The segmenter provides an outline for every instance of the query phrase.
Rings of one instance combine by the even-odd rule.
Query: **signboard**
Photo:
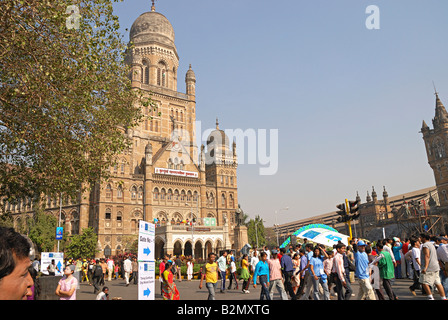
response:
[[[138,282],[138,300],[155,300],[155,261],[144,261],[139,263]]]
[[[138,261],[155,261],[154,256],[155,247],[154,243],[155,233],[155,225],[144,221],[140,221],[139,225],[138,246],[138,258],[137,256]]]
[[[64,264],[63,260],[65,255],[61,252],[42,252],[41,255],[41,269],[42,273],[48,275],[48,272],[47,267],[51,264],[52,260],[54,260],[56,265],[61,272],[60,273],[57,269],[54,275],[59,276],[63,275]]]
[[[216,218],[212,218],[208,217],[206,218],[204,218],[204,225],[207,226],[216,226]]]
[[[56,240],[62,240],[63,238],[63,227],[57,227],[56,230]]]
[[[137,256],[139,272],[138,273],[138,300],[155,300],[155,258],[154,254],[155,248],[154,241],[155,243],[155,224],[150,223],[143,221],[139,221],[138,248],[138,256]]]
[[[198,178],[198,173],[189,171],[179,170],[174,169],[160,168],[156,167],[154,173],[156,174],[160,174],[178,176],[185,177]]]

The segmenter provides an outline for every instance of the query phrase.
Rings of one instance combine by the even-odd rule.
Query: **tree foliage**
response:
[[[29,237],[34,244],[36,244],[39,252],[49,252],[53,251],[55,246],[56,240],[56,229],[58,222],[57,218],[50,214],[46,214],[41,208],[37,208],[34,215],[34,218],[30,220],[29,231]]]
[[[93,228],[89,227],[83,229],[81,234],[72,236],[66,245],[65,250],[65,257],[77,258],[94,257],[97,252],[99,251],[97,245],[97,234],[95,233]]]
[[[257,247],[257,236],[258,238],[258,246],[260,247],[266,245],[265,228],[263,223],[263,219],[258,215],[254,219],[250,219],[246,226],[247,226],[248,230],[248,240],[250,244],[253,248]]]
[[[143,116],[139,106],[148,106],[152,103],[139,92],[130,88],[129,66],[124,63],[126,47],[119,32],[119,18],[113,14],[112,3],[120,0],[74,0],[69,3],[64,0],[38,1],[31,0],[3,0],[0,10],[0,196],[9,200],[46,194],[51,195],[62,193],[75,195],[84,186],[108,177],[108,171],[115,161],[116,155],[128,148],[129,142],[124,133],[129,128],[137,125]],[[75,5],[79,12],[73,10],[67,5]]]

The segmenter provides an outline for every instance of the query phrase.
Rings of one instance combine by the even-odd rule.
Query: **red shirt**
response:
[[[165,262],[162,261],[159,266],[159,272],[162,273],[164,272],[165,268]]]

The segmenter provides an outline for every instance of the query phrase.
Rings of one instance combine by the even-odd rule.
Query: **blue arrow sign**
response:
[[[147,289],[143,291],[144,296],[148,296],[148,298],[151,292],[149,288],[147,288]]]
[[[59,269],[60,271],[62,267],[61,261],[58,261],[57,266]]]
[[[149,255],[151,251],[149,248],[145,248],[144,247],[143,252],[145,255]]]

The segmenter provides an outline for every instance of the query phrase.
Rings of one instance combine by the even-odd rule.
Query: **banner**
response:
[[[47,268],[51,263],[53,259],[54,260],[57,267],[55,273],[56,276],[60,276],[63,275],[64,263],[64,254],[61,252],[42,252],[41,255],[41,271],[42,273],[47,275],[49,274]],[[59,268],[60,272],[57,270]]]
[[[187,177],[198,178],[198,173],[189,171],[179,170],[174,169],[160,168],[156,167],[154,170],[154,173],[157,174],[171,175],[176,176]]]

